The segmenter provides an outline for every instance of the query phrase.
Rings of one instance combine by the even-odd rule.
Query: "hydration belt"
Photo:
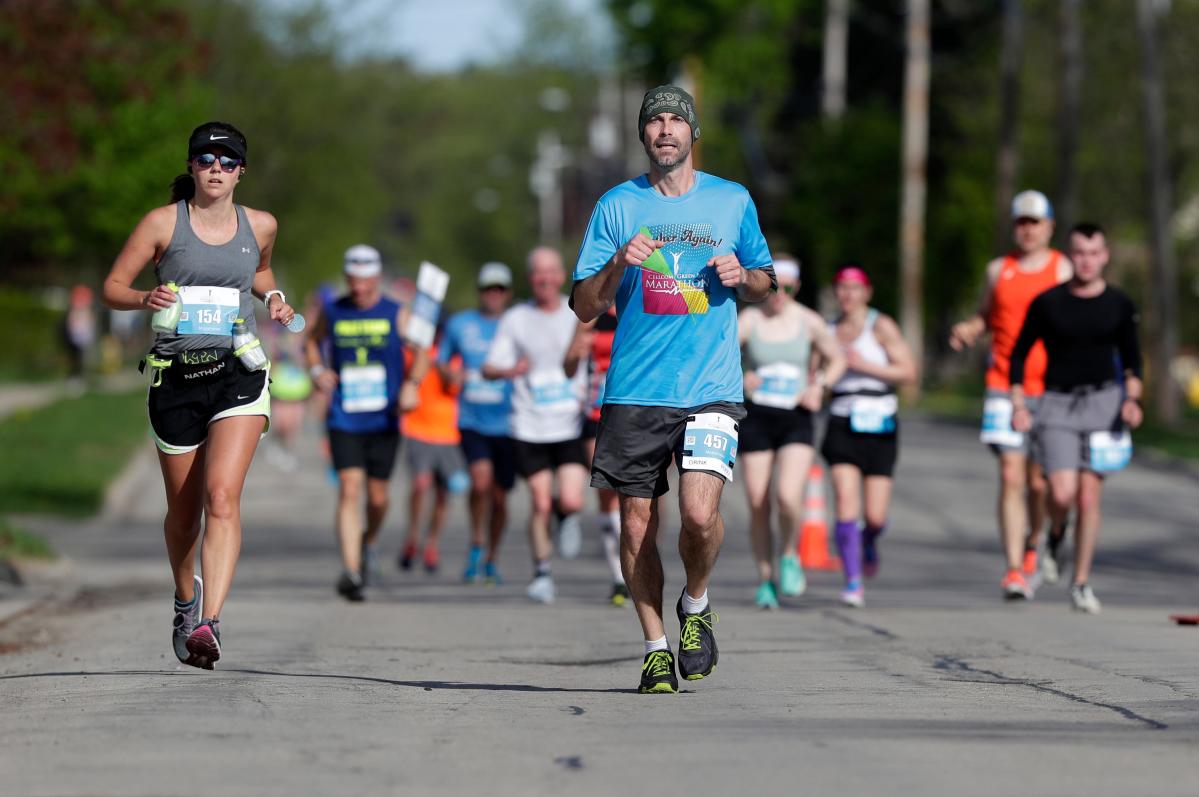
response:
[[[168,374],[171,382],[177,384],[197,384],[210,382],[222,376],[230,370],[234,358],[231,350],[227,348],[209,348],[182,351],[172,359],[160,357],[150,352],[138,365],[139,372],[144,373],[150,368],[150,387],[162,386],[164,374]]]

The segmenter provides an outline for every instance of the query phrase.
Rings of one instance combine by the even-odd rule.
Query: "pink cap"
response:
[[[855,282],[866,286],[867,287],[872,287],[872,283],[869,277],[863,269],[854,265],[847,265],[838,270],[834,278],[834,284],[842,282]]]

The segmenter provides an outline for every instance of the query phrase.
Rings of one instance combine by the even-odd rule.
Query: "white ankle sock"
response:
[[[708,605],[708,592],[706,591],[698,598],[692,598],[685,589],[682,595],[682,606],[685,614],[697,614],[702,612]]]
[[[645,656],[652,652],[660,650],[669,651],[670,649],[667,637],[665,635],[655,640],[644,640]]]

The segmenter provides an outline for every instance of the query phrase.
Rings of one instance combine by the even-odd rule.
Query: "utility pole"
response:
[[[1019,163],[1018,135],[1019,131],[1020,75],[1023,56],[1023,21],[1020,0],[1003,0],[1003,17],[1000,68],[1001,74],[1001,96],[999,141],[997,151],[995,197],[996,212],[995,251],[1005,251],[1011,244],[1010,204],[1014,195]]]
[[[560,171],[568,164],[567,154],[556,131],[547,129],[540,132],[537,139],[537,156],[531,167],[529,177],[530,188],[538,199],[539,209],[539,227],[541,243],[558,248],[562,241],[563,213],[563,195]]]
[[[1081,0],[1060,0],[1060,53],[1062,66],[1059,85],[1058,161],[1059,167],[1059,184],[1055,201],[1059,234],[1065,234],[1077,220],[1077,179],[1076,156],[1079,135],[1080,109],[1080,92],[1083,75],[1082,56],[1082,35],[1080,17]]]
[[[1168,425],[1176,424],[1180,418],[1180,397],[1172,382],[1169,366],[1176,356],[1179,344],[1178,319],[1178,275],[1173,242],[1169,227],[1172,210],[1172,189],[1166,165],[1166,130],[1164,94],[1158,45],[1157,21],[1159,10],[1167,7],[1159,0],[1137,0],[1137,27],[1140,41],[1145,122],[1145,135],[1150,188],[1150,223],[1152,258],[1152,297],[1158,312],[1149,316],[1155,321],[1151,334],[1152,346],[1150,378],[1154,405],[1160,421]]]
[[[902,196],[900,218],[901,289],[900,322],[904,337],[911,348],[918,367],[923,368],[923,270],[926,198],[930,61],[930,21],[929,0],[909,0],[906,37],[907,47],[905,72],[902,159]],[[910,398],[920,393],[917,385],[909,393]]]
[[[834,123],[840,120],[846,108],[847,76],[847,57],[849,26],[849,12],[850,0],[826,0],[826,11],[823,44],[822,97],[822,113],[826,122]]]

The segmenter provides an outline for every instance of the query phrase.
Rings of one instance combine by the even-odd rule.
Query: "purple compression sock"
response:
[[[842,559],[844,572],[847,584],[859,581],[862,573],[862,536],[859,522],[855,521],[838,521],[835,526],[835,539]]]

